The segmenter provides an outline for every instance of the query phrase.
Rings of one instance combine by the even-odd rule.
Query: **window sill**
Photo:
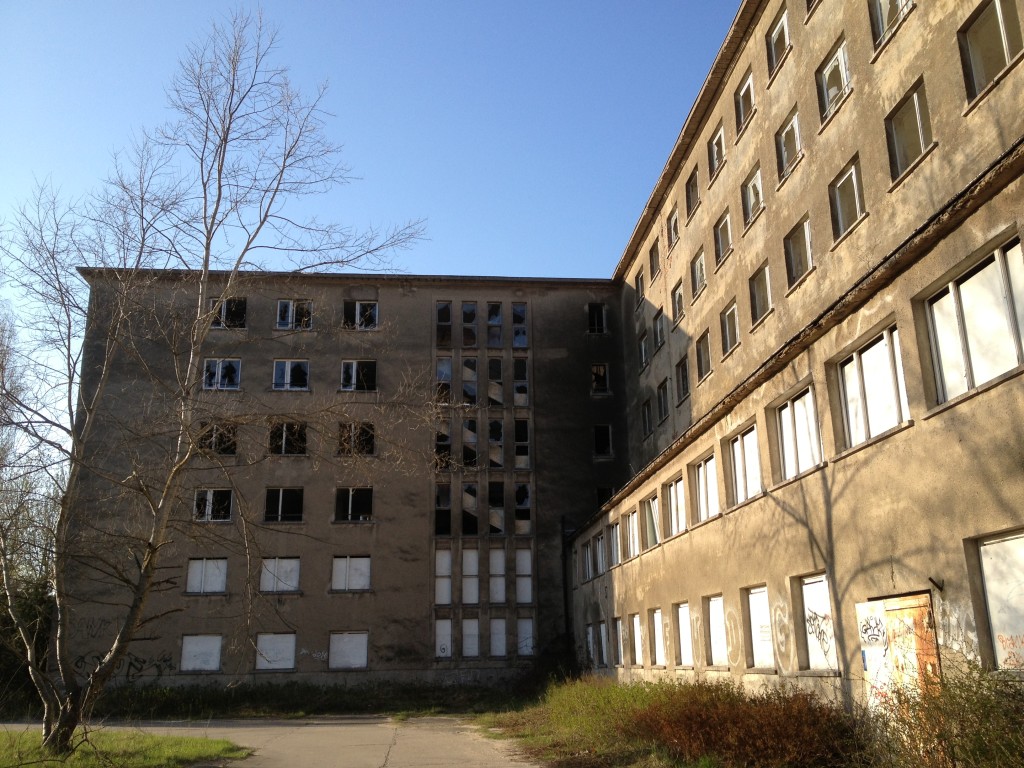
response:
[[[805,272],[792,284],[784,295],[787,298],[807,281],[808,277],[815,271],[816,267],[812,264],[806,272]]]
[[[821,135],[824,131],[831,123],[847,102],[853,92],[853,88],[852,83],[847,83],[844,93],[840,95],[834,103],[830,105],[826,112],[822,114],[821,118],[822,122],[817,135]]]
[[[866,448],[883,441],[888,438],[913,426],[914,422],[911,418],[901,423],[865,440],[858,444],[842,451],[829,460],[833,463],[838,462]]]
[[[778,669],[773,667],[749,667],[744,670],[745,675],[773,676],[777,676],[779,673]]]
[[[731,514],[759,500],[767,495],[765,490],[762,489],[744,500],[726,509],[722,514]]]
[[[878,40],[874,42],[875,50],[869,60],[869,64],[873,64],[887,47],[898,31],[903,25],[910,14],[916,7],[916,3],[910,2],[903,9],[899,18],[886,29]]]
[[[377,521],[373,519],[367,519],[365,520],[331,520],[331,525],[366,525],[375,523]]]
[[[782,480],[767,490],[773,493],[788,486],[799,482],[805,479],[823,469],[828,465],[828,461],[823,461],[810,468],[790,478]]]
[[[863,221],[867,219],[869,214],[865,211],[848,227],[846,231],[841,234],[833,243],[828,251],[833,252],[859,228]]]
[[[360,589],[338,590],[332,589],[328,590],[328,594],[333,595],[363,594],[371,594],[373,591],[372,587],[367,589]]]
[[[732,356],[735,351],[741,346],[741,342],[737,341],[732,347],[725,351],[723,353],[721,360],[724,363],[728,358]]]
[[[273,326],[271,330],[278,334],[288,334],[309,332],[314,330],[314,328],[310,326],[306,327],[295,327]]]
[[[922,416],[922,420],[927,420],[942,413],[947,410],[990,390],[1006,382],[1024,374],[1024,365],[1020,365],[1006,372],[987,382],[944,402],[937,405]]]
[[[690,302],[692,307],[695,303],[705,291],[707,285],[706,281],[692,297]]]
[[[691,531],[695,531],[721,518],[722,514],[721,512],[717,512],[706,519],[697,521],[690,526],[688,530]]]
[[[691,209],[687,211],[685,224],[683,225],[688,227],[697,212],[700,209],[701,203],[699,199]]]
[[[179,669],[177,673],[179,675],[196,675],[200,676],[207,675],[214,675],[221,674],[223,670],[219,668],[215,670],[193,670]]]
[[[229,593],[227,591],[211,592],[189,592],[187,591],[182,594],[187,598],[200,597],[227,597]]]
[[[706,672],[730,672],[730,667],[727,665],[708,665],[704,668]]]
[[[305,388],[279,387],[271,387],[266,391],[275,392],[291,392],[308,393],[312,392],[312,389],[307,387]]]
[[[376,389],[356,389],[340,387],[337,390],[338,393],[353,394],[375,394],[379,391]]]
[[[206,387],[204,386],[202,390],[204,392],[241,392],[245,391],[242,387]]]
[[[707,381],[713,373],[713,369],[711,369],[703,376],[698,379],[696,384],[699,388],[705,381]]]
[[[298,668],[294,667],[275,669],[253,669],[254,674],[260,675],[269,674],[292,673],[296,672]]]
[[[682,406],[690,397],[690,393],[686,392],[683,396],[679,398],[676,404],[676,408]]]
[[[734,141],[734,146],[738,144],[751,124],[754,117],[757,113],[757,107],[754,106],[741,124],[737,126],[737,133],[736,138]]]
[[[934,150],[938,146],[937,142],[933,141],[929,146],[925,148],[919,156],[894,180],[886,192],[891,193],[903,184],[903,183],[913,172]]]
[[[591,391],[591,397],[599,399],[604,399],[612,396],[614,394],[609,390],[604,390],[600,391]],[[494,408],[503,408],[499,405],[489,405],[489,407]]]
[[[962,112],[962,116],[967,116],[981,102],[1004,80],[1011,70],[1015,68],[1024,58],[1024,50],[1022,50],[994,77],[992,81],[988,84],[971,100],[967,104]]]
[[[764,212],[766,208],[765,204],[761,203],[757,210],[753,212],[749,218],[744,224],[744,228],[741,237],[745,237],[747,233],[753,225],[761,216]]]
[[[774,312],[774,306],[770,306],[762,316],[753,322],[748,333],[753,333],[761,327]]]
[[[259,594],[263,597],[273,598],[296,597],[302,597],[304,593],[300,590],[276,591],[263,591],[261,590]]]
[[[293,526],[304,525],[306,521],[304,520],[265,520],[261,522],[265,525],[272,526]]]
[[[833,669],[801,669],[790,675],[786,675],[789,677],[829,678],[839,678],[840,674],[839,670]]]
[[[770,72],[765,88],[766,91],[771,88],[779,73],[782,69],[785,63],[790,56],[793,49],[792,43],[789,43],[786,49],[780,57],[774,68]]]
[[[655,282],[661,276],[662,272],[661,268],[659,267],[658,271],[654,273],[651,277],[650,282],[651,286],[653,286]]]
[[[780,190],[792,175],[800,164],[804,157],[804,151],[801,149],[789,165],[781,171],[779,180],[776,189],[776,193]]]
[[[614,454],[604,454],[600,455],[592,455],[592,461],[597,462],[608,462],[614,460],[615,457]]]

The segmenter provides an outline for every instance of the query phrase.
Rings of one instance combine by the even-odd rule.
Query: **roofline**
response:
[[[534,286],[551,285],[574,285],[607,288],[612,286],[614,281],[609,278],[575,278],[447,275],[421,275],[398,273],[360,273],[245,270],[235,273],[229,270],[210,270],[209,275],[213,278],[227,278],[233,274],[243,281],[267,281],[293,279],[348,283],[445,284],[501,284]],[[179,279],[199,274],[199,270],[164,269],[131,270],[136,274],[150,276],[157,279]],[[127,271],[112,267],[79,267],[78,271],[88,282]]]
[[[684,162],[690,156],[694,141],[702,128],[708,115],[717,103],[720,88],[731,70],[749,35],[753,23],[769,0],[743,0],[695,101],[686,118],[667,161],[630,237],[612,276],[615,281],[624,281],[626,270],[636,257],[637,253]]]

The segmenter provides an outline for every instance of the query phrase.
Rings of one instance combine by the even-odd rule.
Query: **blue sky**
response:
[[[359,179],[318,201],[316,213],[358,227],[426,219],[427,239],[396,256],[395,268],[417,274],[610,277],[738,7],[738,2],[566,0],[497,0],[288,2],[271,0],[262,4],[264,17],[281,32],[276,62],[289,67],[294,82],[305,90],[326,79],[331,138],[344,145],[344,161]],[[22,2],[0,0],[0,45],[5,61],[0,70],[0,219],[30,192],[36,179],[49,179],[69,197],[85,195],[107,175],[113,152],[127,144],[133,130],[168,120],[164,92],[188,43],[203,38],[213,19],[223,19],[240,4],[218,0],[158,2]]]

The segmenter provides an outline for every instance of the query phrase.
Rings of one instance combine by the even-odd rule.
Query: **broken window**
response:
[[[438,471],[450,471],[452,460],[451,452],[452,448],[451,433],[451,423],[447,420],[442,420],[438,425],[435,435],[435,466]]]
[[[1022,36],[1015,3],[1011,0],[990,0],[982,4],[958,35],[968,99],[973,100],[990,84],[995,81],[997,77],[1022,50]]]
[[[834,239],[837,240],[850,230],[853,226],[865,213],[860,179],[859,162],[856,156],[851,162],[833,181],[829,187],[829,193],[831,208]]]
[[[932,143],[932,139],[928,106],[923,81],[919,80],[886,120],[891,176],[894,181],[902,176],[917,159],[922,156]]]
[[[528,345],[527,320],[527,303],[512,303],[512,318],[513,348],[526,348]]]
[[[434,530],[435,536],[450,536],[452,532],[451,499],[451,486],[447,483],[438,483],[435,488],[435,499]]]
[[[213,359],[206,358],[203,389],[236,390],[240,388],[240,359],[234,358]]]
[[[601,424],[594,426],[594,456],[597,458],[604,458],[612,456],[612,448],[611,425]]]
[[[367,301],[345,300],[343,304],[343,327],[362,331],[367,330],[375,330],[378,326],[378,303],[374,301]]]
[[[306,390],[309,386],[309,364],[307,360],[275,360],[273,386],[274,390]]]
[[[501,535],[505,533],[505,510],[504,491],[505,487],[503,481],[489,481],[488,486],[489,533],[493,535]]]
[[[463,395],[462,402],[466,405],[476,405],[478,401],[478,382],[477,357],[464,357],[462,361],[462,389]]]
[[[200,422],[198,442],[201,449],[209,453],[224,455],[235,455],[237,450],[236,425],[228,422],[216,422],[210,423]]]
[[[305,423],[293,422],[278,422],[271,425],[270,432],[269,450],[272,455],[302,455],[306,453],[307,440],[306,435],[307,428]]]
[[[196,491],[194,509],[194,520],[203,522],[214,521],[225,521],[230,520],[232,511],[233,493],[231,489],[201,489]]]
[[[377,372],[375,360],[343,360],[342,365],[342,372],[340,390],[345,391],[375,391],[377,387]]]
[[[334,522],[345,522],[368,521],[372,520],[373,494],[373,487],[337,487],[336,492],[335,513]]]
[[[339,455],[373,455],[375,451],[375,428],[372,422],[340,422],[339,427]]]
[[[608,364],[600,363],[591,365],[591,390],[592,394],[607,394],[610,390],[608,375]]]
[[[602,303],[588,303],[588,333],[597,334],[603,334],[607,332],[606,312],[607,310],[606,305]]]
[[[268,488],[266,492],[265,515],[264,522],[301,522],[303,518],[303,488]]]
[[[751,276],[748,284],[751,309],[752,324],[755,324],[766,316],[771,307],[768,265],[765,264]]]
[[[436,398],[439,403],[449,403],[451,398],[452,374],[452,359],[449,357],[439,357],[436,361]]]
[[[488,443],[489,467],[494,468],[500,468],[504,466],[503,429],[504,425],[502,419],[491,419],[488,423]]]
[[[452,340],[452,307],[450,301],[439,301],[436,305],[436,345],[440,348],[450,347]]]
[[[811,254],[810,221],[806,215],[787,235],[784,239],[784,246],[786,261],[788,286],[792,288],[812,267]]]
[[[515,358],[513,361],[513,394],[514,392],[513,404],[517,407],[529,405],[528,362],[527,358]]]
[[[462,495],[462,533],[464,536],[469,535],[478,535],[480,531],[479,529],[478,508],[478,487],[476,483],[464,483]]]
[[[530,434],[529,421],[526,419],[514,419],[514,426],[515,454],[515,469],[528,469],[530,466]]]
[[[280,330],[290,330],[309,329],[312,325],[312,302],[308,300],[283,299],[277,301],[277,313],[276,328]]]
[[[477,311],[477,303],[467,301],[462,303],[462,326],[463,332],[462,347],[476,347],[478,342]]]
[[[464,419],[462,423],[462,465],[466,468],[476,468],[478,465],[478,444],[477,419]]]
[[[739,344],[738,333],[738,315],[736,303],[732,302],[720,315],[720,321],[722,348],[723,357]]]
[[[769,74],[774,74],[781,63],[790,46],[788,28],[788,21],[785,6],[781,10],[774,20],[766,37],[768,68]]]
[[[503,376],[502,374],[503,367],[501,358],[488,358],[488,406],[494,407],[504,405]]]
[[[851,88],[846,52],[845,41],[841,41],[828,59],[817,71],[817,76],[821,119],[823,123],[833,115]]]
[[[530,485],[525,482],[517,482],[515,485],[515,535],[522,535],[530,534],[532,531],[532,519]]]
[[[502,305],[500,302],[489,302],[487,305],[487,343],[489,348],[501,348],[503,345],[503,328]]]
[[[776,143],[778,174],[780,182],[790,175],[797,162],[802,156],[802,148],[799,130],[798,114],[795,109],[788,118],[786,122],[776,135],[775,139]]]
[[[215,298],[209,300],[209,309],[212,314],[211,327],[216,328],[244,328],[246,324],[246,298]]]

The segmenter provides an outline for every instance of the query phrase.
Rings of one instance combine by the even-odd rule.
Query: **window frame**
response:
[[[799,126],[799,115],[798,110],[794,108],[782,126],[775,134],[776,151],[778,175],[780,184],[791,175],[797,164],[802,158],[804,153]],[[792,157],[787,157],[786,142],[786,137],[791,131],[794,137],[794,149]]]
[[[208,299],[208,308],[211,315],[211,329],[231,329],[238,330],[247,328],[247,297],[217,297]],[[240,319],[236,316],[240,308],[241,315]]]
[[[695,341],[695,356],[697,363],[697,383],[699,384],[707,378],[713,371],[712,360],[710,350],[710,329],[706,329]]]
[[[707,145],[709,172],[709,185],[713,183],[721,171],[725,164],[727,159],[725,137],[723,124],[719,124],[712,136]]]
[[[773,309],[770,280],[770,266],[766,260],[753,274],[748,281],[748,289],[751,313],[751,328],[759,324]]]
[[[734,103],[736,119],[736,131],[738,137],[745,130],[756,112],[756,105],[752,70],[748,71],[741,84],[734,94]]]
[[[788,288],[792,289],[803,280],[805,276],[811,272],[814,266],[812,258],[812,243],[810,221],[809,216],[805,214],[783,239]],[[806,267],[800,272],[796,272],[797,265],[793,243],[797,242],[794,238],[794,233],[800,230],[799,235],[802,239],[803,251],[803,259]]]
[[[756,424],[752,424],[729,439],[729,446],[732,504],[736,506],[756,497],[763,492],[764,488],[760,457],[760,449]]]
[[[308,359],[286,359],[280,358],[274,360],[272,387],[273,391],[310,391],[310,371]],[[297,365],[299,370],[304,370],[306,380],[304,385],[293,385],[292,381]],[[284,376],[278,375],[279,365]]]
[[[274,421],[270,424],[268,454],[276,456],[299,456],[307,454],[307,424],[303,422]]]
[[[233,518],[234,508],[234,491],[230,488],[211,488],[196,489],[193,507],[193,521],[207,523],[228,522]],[[227,493],[227,514],[222,514],[217,511],[218,506],[224,506],[216,504],[217,494]],[[201,516],[198,511],[200,496],[205,499],[203,505],[203,512]]]
[[[344,299],[342,305],[342,328],[347,330],[366,331],[378,330],[380,326],[379,315],[379,300],[371,300]],[[372,322],[366,323],[368,314]]]
[[[888,21],[882,18],[882,12],[881,0],[869,0],[869,14],[871,22],[872,35],[875,51],[880,50],[892,37],[903,20],[916,5],[915,0],[892,0],[895,7],[895,14]]]
[[[910,416],[903,370],[898,330],[895,325],[890,325],[881,332],[874,334],[849,355],[836,364],[836,373],[839,386],[845,445],[851,448],[866,442],[889,430],[907,422]],[[889,385],[892,405],[896,418],[894,422],[885,424],[872,430],[871,407],[869,391],[865,377],[865,367],[862,362],[863,355],[880,343],[885,345],[889,380],[881,383]],[[846,373],[848,366],[853,366],[852,370],[856,378],[857,391],[854,398]],[[877,366],[870,366],[870,375],[877,376]]]
[[[367,592],[372,591],[372,555],[333,555],[332,563],[330,591],[338,593],[361,592]],[[356,586],[351,585],[354,580],[353,573],[358,579]],[[365,581],[362,579],[365,572]]]
[[[261,594],[295,594],[301,592],[300,582],[301,576],[301,558],[296,556],[286,557],[263,557],[261,562],[259,590]],[[282,574],[282,568],[294,568],[294,582],[286,581],[287,573]]]
[[[930,116],[923,78],[918,80],[885,119],[885,123],[891,179],[895,182],[911,170],[929,150],[933,144],[930,122]],[[904,120],[908,109],[912,110],[913,126],[916,130],[912,137],[918,143],[916,152],[912,157],[907,153],[907,138],[899,128],[911,125]]]
[[[764,209],[766,205],[764,195],[760,164],[758,163],[744,181],[741,188],[742,208],[745,227],[750,225],[754,220]]]
[[[224,557],[202,558],[189,558],[186,568],[186,581],[184,595],[196,595],[227,594],[228,558]],[[208,588],[207,581],[215,581],[212,586]],[[197,569],[193,569],[193,564],[199,564]],[[194,582],[194,577],[198,580],[198,584]]]
[[[691,302],[696,300],[707,286],[707,278],[705,252],[701,247],[690,261]]]
[[[720,266],[731,254],[733,250],[733,239],[731,229],[731,221],[729,209],[727,207],[725,211],[716,222],[714,226],[715,255],[716,267]]]
[[[689,374],[688,355],[682,355],[676,363],[675,368],[675,374],[677,398],[677,404],[682,403],[690,394]]]
[[[781,9],[774,18],[766,35],[767,58],[769,77],[773,77],[780,67],[791,47],[791,42],[788,27],[788,14],[784,3]],[[776,41],[781,40],[781,44]]]
[[[341,366],[341,378],[338,391],[347,392],[378,392],[377,375],[377,361],[373,359],[344,359]],[[451,357],[438,357],[436,361],[446,360],[451,361]],[[451,381],[449,377],[449,386]]]
[[[374,518],[374,499],[373,486],[336,486],[335,493],[334,513],[332,517],[332,523],[345,523],[372,522]],[[364,503],[369,505],[370,512],[365,514],[359,509]],[[347,497],[344,515],[340,514],[342,510],[342,497]],[[362,497],[362,503],[357,502],[357,496]]]
[[[691,217],[699,206],[701,201],[699,177],[696,165],[687,179],[685,186],[685,201],[687,220]]]
[[[840,172],[829,185],[829,193],[830,209],[834,243],[846,236],[866,214],[859,162],[859,158],[855,156]],[[854,204],[853,217],[849,218],[850,213],[844,201],[852,200]],[[852,184],[852,197],[844,194],[843,189],[847,183]]]
[[[819,467],[823,460],[823,450],[818,412],[813,386],[808,385],[801,388],[774,408],[778,441],[779,471],[783,482],[798,477]],[[800,442],[797,433],[796,414],[797,404],[804,396],[809,398],[810,409],[808,425],[813,426],[815,434],[806,436],[811,440],[807,447],[811,452],[809,457],[802,457],[800,451]],[[792,446],[788,442],[786,423],[787,419],[789,423],[788,434],[792,435]],[[794,460],[792,468],[787,460],[787,455],[792,455]]]
[[[972,103],[985,93],[995,83],[999,81],[1003,73],[1021,56],[1022,46],[1019,17],[1007,23],[1007,7],[1014,16],[1017,12],[1013,0],[989,0],[978,5],[957,33],[968,103]],[[977,61],[971,43],[971,35],[990,7],[994,8],[999,31],[999,41],[1003,62],[995,73],[983,73],[984,83],[976,73]],[[1012,30],[1018,38],[1010,40],[1007,33]],[[992,50],[991,46],[984,46],[983,50]],[[1018,47],[1015,51],[1010,47],[1014,44]]]
[[[718,468],[714,450],[690,466],[690,486],[693,502],[693,518],[699,524],[715,518],[722,514],[721,499],[718,487]]]
[[[337,452],[339,456],[376,456],[376,436],[374,423],[367,421],[354,421],[352,422],[339,422],[339,439]]]
[[[661,381],[658,386],[656,392],[657,411],[658,423],[665,421],[668,417],[670,412],[669,408],[668,379],[666,378]]]
[[[845,38],[839,40],[828,56],[815,72],[821,120],[823,126],[834,116],[852,89],[852,78],[849,68],[849,63]],[[840,83],[838,88],[833,93],[828,82],[834,69],[838,73]]]
[[[203,389],[210,391],[218,390],[225,391],[238,391],[241,387],[241,358],[204,358],[204,365]],[[225,364],[234,364],[236,368],[236,377],[234,385],[225,382],[224,368]],[[214,368],[215,379],[213,385],[210,384],[210,362],[216,363]]]
[[[722,353],[723,358],[729,355],[740,343],[738,309],[735,299],[720,313],[720,322]]]
[[[312,301],[308,299],[278,299],[277,304],[277,313],[275,323],[275,330],[312,330]],[[282,320],[282,309],[285,309],[284,317]]]
[[[296,486],[277,486],[266,488],[265,497],[265,506],[263,522],[272,524],[295,523],[300,523],[304,521],[304,488]],[[298,514],[292,509],[286,512],[286,493],[290,502],[289,506],[298,502]],[[271,503],[276,492],[276,511],[272,513]]]

